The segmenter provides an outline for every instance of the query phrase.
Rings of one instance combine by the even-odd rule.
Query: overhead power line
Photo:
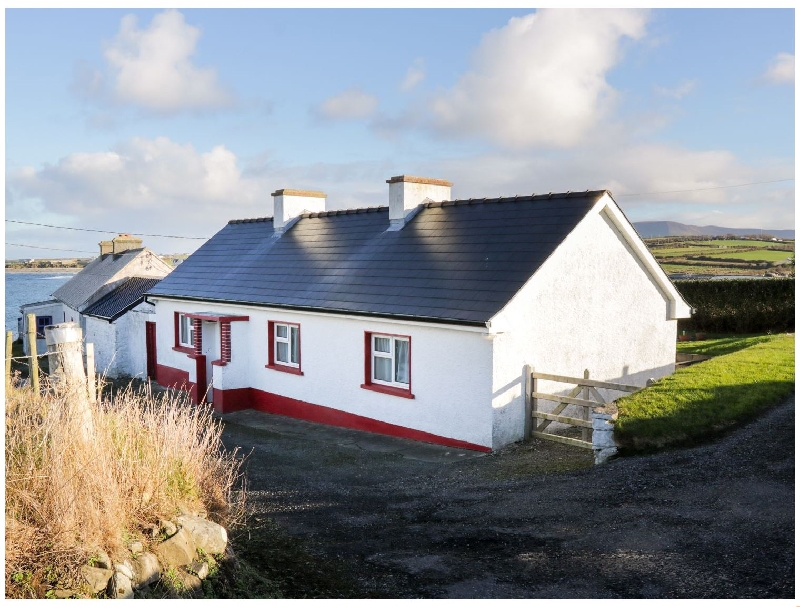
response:
[[[91,253],[96,254],[96,251],[75,250],[69,249],[65,249],[48,247],[44,247],[32,245],[5,242],[5,246],[14,246],[55,251],[77,252],[84,253]]]
[[[718,186],[703,188],[698,188],[681,190],[663,191],[636,193],[622,194],[613,196],[616,198],[636,196],[643,196],[678,193],[687,193],[692,192],[741,187],[754,185],[767,184],[791,181],[795,181],[794,177],[785,179],[747,183],[723,186]]]
[[[7,219],[4,221],[11,223],[58,229],[111,234],[119,234],[124,233],[137,236],[156,237],[180,239],[203,240],[207,240],[207,237],[194,237],[171,235],[138,233],[91,229],[85,228],[79,228],[46,224]]]

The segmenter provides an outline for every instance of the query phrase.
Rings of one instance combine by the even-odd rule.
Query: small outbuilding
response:
[[[144,302],[144,293],[170,272],[171,268],[149,249],[142,246],[142,239],[126,234],[121,234],[111,240],[100,242],[100,255],[54,292],[51,300],[23,305],[21,309],[20,335],[27,331],[27,314],[35,314],[37,326],[37,352],[46,350],[43,327],[63,322],[76,322],[81,327],[85,340],[95,345],[95,361],[98,372],[114,377],[120,375],[145,377],[147,373],[146,322],[153,319],[154,305]],[[151,361],[151,377],[155,376],[155,362]]]
[[[687,318],[691,311],[607,190],[509,197],[451,200],[449,181],[400,175],[389,179],[388,205],[326,212],[326,196],[318,191],[276,190],[273,217],[232,221],[148,292],[147,300],[155,304],[158,384],[188,388],[196,402],[204,397],[223,413],[245,408],[458,447],[488,451],[522,439],[525,431],[525,365],[542,372],[579,377],[589,368],[593,379],[639,385],[674,372],[678,318]]]

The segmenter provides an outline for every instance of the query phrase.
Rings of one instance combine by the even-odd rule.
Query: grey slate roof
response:
[[[143,301],[145,293],[156,285],[161,279],[153,278],[131,277],[123,282],[113,290],[85,309],[83,314],[103,319],[112,322],[120,316]]]
[[[280,237],[275,237],[271,218],[232,221],[153,288],[148,294],[212,302],[248,303],[265,306],[394,317],[482,326],[515,295],[606,191],[588,192],[426,203],[401,231],[389,231],[388,207],[305,214]]]
[[[82,270],[53,293],[53,297],[79,312],[81,307],[114,276],[145,249],[132,249],[116,255],[108,254],[94,259]]]

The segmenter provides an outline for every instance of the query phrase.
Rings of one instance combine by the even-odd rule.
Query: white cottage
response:
[[[677,319],[688,317],[691,311],[606,190],[486,199],[450,200],[450,182],[402,175],[389,179],[389,206],[326,212],[324,193],[285,189],[274,192],[274,217],[231,221],[146,296],[156,307],[157,381],[164,386],[185,386],[196,401],[205,397],[222,413],[245,408],[446,445],[488,451],[522,439],[525,427],[524,370],[526,363],[546,373],[575,376],[590,368],[592,378],[638,385],[674,372]]]
[[[22,313],[21,334],[27,331],[27,314],[35,313],[37,326],[37,351],[42,352],[46,349],[43,327],[63,322],[78,322],[86,341],[95,344],[95,360],[98,371],[112,377],[120,375],[143,376],[147,375],[146,323],[153,318],[154,306],[144,302],[144,293],[170,272],[171,268],[154,253],[142,245],[142,239],[126,234],[121,234],[111,240],[100,242],[100,255],[53,293],[53,300],[23,305],[20,309]],[[155,360],[150,360],[151,376],[155,376]],[[155,333],[151,328],[153,345]]]

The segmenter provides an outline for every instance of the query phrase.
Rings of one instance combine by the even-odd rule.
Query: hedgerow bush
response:
[[[689,305],[696,310],[690,319],[679,320],[679,330],[703,331],[713,333],[751,333],[774,332],[794,332],[795,319],[795,278],[771,278],[773,279],[687,280],[676,281],[675,285]]]

